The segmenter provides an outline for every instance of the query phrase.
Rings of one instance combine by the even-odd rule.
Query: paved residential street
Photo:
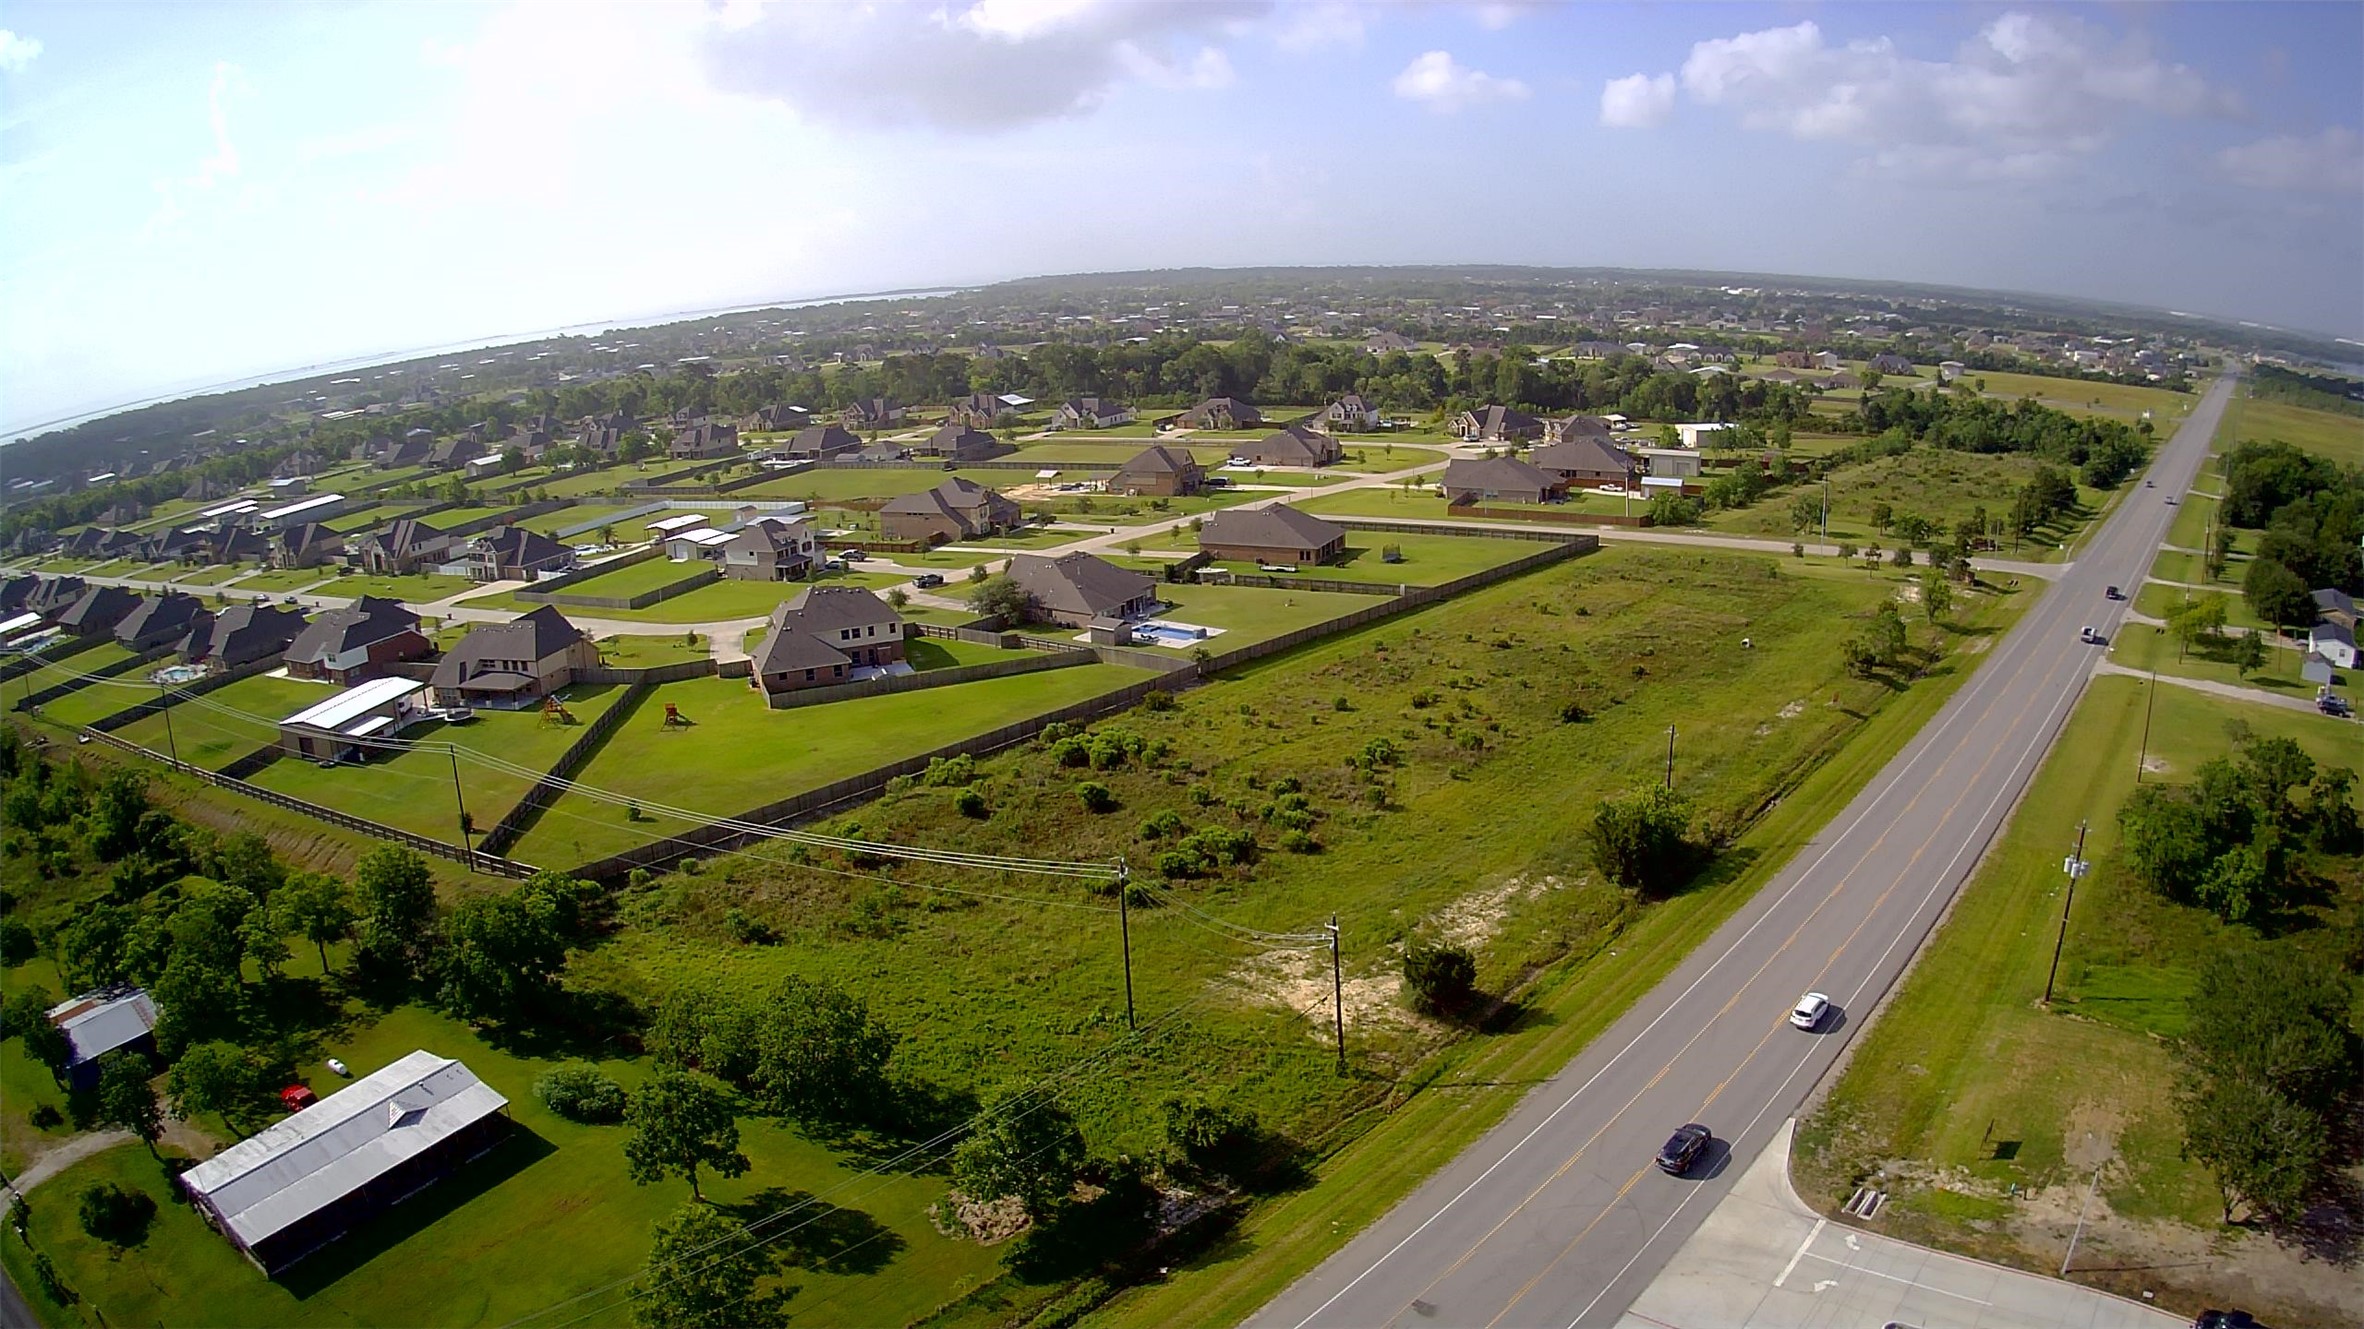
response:
[[[2136,489],[1990,655],[1984,667],[1799,856],[1653,991],[1498,1126],[1330,1259],[1252,1317],[1254,1326],[1613,1326],[1767,1146],[1886,993],[1998,831],[2090,678],[2101,648],[2077,640],[2080,625],[2114,631],[2123,609],[2103,588],[2137,583],[2176,512],[2162,498],[2184,492],[2201,463],[2237,380],[2216,382],[2151,465],[2157,490]],[[1716,1139],[1687,1177],[1661,1175],[1651,1158],[1673,1128],[1689,1121],[1709,1125]],[[1837,1010],[1811,1034],[1788,1025],[1790,1003],[1808,989],[1831,994]]]

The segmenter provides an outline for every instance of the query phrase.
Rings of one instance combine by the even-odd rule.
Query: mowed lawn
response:
[[[478,584],[466,578],[430,573],[419,573],[406,576],[381,576],[361,575],[337,577],[332,585],[318,587],[311,594],[355,598],[366,595],[393,599],[407,603],[427,603],[440,600],[472,588]]]
[[[887,573],[847,572],[826,574],[809,582],[760,581],[723,578],[682,594],[638,609],[599,608],[561,604],[555,607],[572,619],[590,618],[639,622],[689,624],[746,620],[767,617],[780,602],[793,598],[805,585],[855,586],[876,591],[909,581],[907,577]],[[468,607],[525,612],[540,607],[539,603],[519,600],[512,592],[467,601]],[[671,568],[676,578],[685,574],[682,565],[662,561],[625,570],[636,574],[644,566]],[[618,594],[610,591],[584,591],[588,594]]]
[[[1206,649],[1218,654],[1377,605],[1386,597],[1346,592],[1325,592],[1208,585],[1160,583],[1156,593],[1170,605],[1157,614],[1163,620],[1224,629],[1223,633],[1204,642]],[[1158,648],[1163,654],[1186,655],[1189,648]],[[1075,634],[1061,628],[1045,635],[1068,636]]]
[[[618,513],[630,511],[630,507],[619,505],[578,505],[523,520],[517,525],[557,539],[559,530],[591,522],[607,521]],[[620,525],[617,534],[620,539],[629,539],[644,533],[636,523]],[[564,538],[570,540],[586,540],[597,534],[595,530]]]
[[[622,566],[566,587],[560,592],[590,596],[626,598],[696,577],[709,571],[713,566],[703,561],[674,561],[662,556],[641,562]]]
[[[2282,440],[2347,466],[2364,466],[2364,417],[2302,407],[2278,401],[2236,397],[2220,437],[2220,450],[2226,450],[2242,441]]]
[[[1290,502],[1306,511],[1323,515],[1368,516],[1427,521],[1487,520],[1464,509],[1450,509],[1432,487],[1437,475],[1422,476],[1408,492],[1399,485],[1372,486],[1338,493],[1323,493]],[[1620,515],[1628,510],[1625,500],[1588,491],[1576,491],[1565,502],[1545,505],[1494,505],[1545,514],[1573,525],[1582,525],[1590,515]],[[1630,506],[1637,515],[1645,505],[1638,498]]]
[[[2181,1159],[2173,1054],[2160,1039],[2180,1033],[2195,964],[2227,929],[2197,911],[2163,903],[2131,879],[2121,865],[2115,812],[2134,787],[2146,720],[2146,682],[2122,677],[2095,678],[2012,821],[1879,1021],[1861,1040],[1827,1104],[1801,1127],[1794,1172],[1809,1202],[1842,1203],[1858,1169],[1900,1158],[1957,1176],[1962,1205],[1897,1187],[1899,1235],[1993,1248],[1958,1218],[1966,1209],[1996,1218],[2011,1212],[2006,1187],[2078,1186],[2086,1174],[2067,1165],[2068,1144],[2090,1129],[2115,1150],[2116,1164],[2103,1175],[2103,1194],[2117,1215],[2214,1226],[2219,1214],[2215,1189],[2206,1171]],[[2202,762],[2227,753],[2226,726],[2237,719],[2263,738],[2291,737],[2321,762],[2353,762],[2351,730],[2310,715],[2220,699],[2162,684],[2148,721],[2151,779],[2187,782]],[[2061,859],[2075,848],[2080,823],[2089,827],[2084,856],[2094,867],[2077,892],[2053,1012],[2041,1006],[2062,897]]]
[[[322,1049],[364,1075],[421,1048],[458,1059],[506,1098],[513,1128],[496,1148],[275,1280],[267,1279],[171,1194],[163,1170],[137,1143],[119,1146],[73,1166],[44,1187],[54,1202],[33,1206],[32,1239],[55,1258],[64,1280],[111,1323],[198,1326],[331,1325],[501,1326],[634,1277],[648,1256],[651,1225],[690,1199],[685,1182],[637,1186],[627,1177],[622,1150],[627,1128],[571,1123],[542,1107],[531,1086],[554,1062],[518,1057],[489,1044],[466,1026],[415,1006],[373,1017],[360,1011],[356,1029]],[[741,1147],[753,1166],[737,1180],[701,1175],[708,1198],[748,1221],[799,1195],[824,1195],[836,1207],[821,1228],[867,1242],[835,1269],[824,1268],[806,1243],[788,1239],[772,1246],[792,1306],[818,1323],[899,1325],[921,1318],[952,1292],[992,1278],[1003,1251],[935,1233],[925,1208],[944,1191],[941,1176],[887,1171],[871,1176],[768,1118],[741,1122]],[[109,1181],[150,1194],[158,1212],[145,1242],[122,1257],[80,1234],[71,1197],[88,1185]],[[584,1300],[545,1320],[622,1326],[630,1317],[620,1289]],[[10,1236],[8,1265],[29,1296],[39,1297],[23,1245]],[[344,1083],[318,1061],[302,1066],[302,1078],[324,1095]],[[646,1076],[638,1063],[609,1063],[605,1068],[629,1085]],[[52,1323],[76,1323],[74,1312],[51,1309]]]
[[[2243,675],[2234,663],[2239,637],[2229,632],[2215,642],[2199,642],[2188,651],[2181,648],[2171,633],[2150,624],[2123,623],[2108,650],[2112,662],[2130,669],[2145,671],[2155,669],[2163,675],[2200,679],[2243,686],[2301,699],[2313,699],[2319,686],[2302,678],[2303,651],[2276,646],[2267,651],[2262,669]],[[2353,671],[2335,671],[2334,691],[2352,697]]]
[[[769,710],[746,679],[703,678],[659,685],[575,778],[605,791],[716,815],[734,815],[877,766],[1093,697],[1144,678],[1142,671],[1095,664],[780,711]],[[632,822],[623,807],[571,793],[561,797],[514,849],[516,858],[550,867],[587,861],[677,832],[690,823],[648,811]],[[670,728],[663,724],[666,704],[673,704],[690,725]]]
[[[2043,405],[2081,416],[2103,416],[2131,423],[2148,411],[2162,432],[2185,415],[2198,400],[2199,392],[2178,392],[2172,389],[2003,372],[1972,370],[1965,377],[1984,381],[1986,397],[2013,401],[2031,397]]]
[[[377,822],[444,840],[457,839],[458,805],[455,801],[453,760],[443,744],[459,748],[458,788],[478,834],[490,829],[584,732],[584,728],[622,698],[626,689],[618,685],[576,685],[561,694],[575,724],[547,723],[538,707],[517,712],[477,708],[474,719],[462,724],[426,723],[404,730],[403,741],[435,745],[429,748],[377,753],[362,763],[323,768],[306,760],[285,757],[252,777],[257,785]],[[488,765],[471,754],[526,768],[529,775]]]
[[[277,720],[338,694],[334,685],[265,675],[244,679],[199,696],[181,698],[166,712],[155,713],[114,732],[119,737],[160,753],[178,752],[179,759],[211,770],[220,768],[277,738]]]
[[[1360,530],[1350,532],[1343,556],[1337,561],[1320,565],[1301,565],[1298,574],[1305,577],[1420,586],[1440,584],[1541,551],[1546,545],[1528,540],[1441,536],[1412,533],[1399,535]],[[1214,566],[1245,574],[1256,574],[1254,562],[1220,562]],[[1395,545],[1402,558],[1398,563],[1383,561],[1384,546]]]

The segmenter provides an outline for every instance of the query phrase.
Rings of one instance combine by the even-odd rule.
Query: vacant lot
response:
[[[2033,397],[2041,404],[2077,415],[2116,418],[2130,423],[2148,412],[2162,435],[2188,412],[2200,394],[2179,392],[2170,389],[2001,372],[1973,371],[1967,377],[1985,382],[1985,396],[2010,400]]]
[[[2269,400],[2255,400],[2236,395],[2219,436],[2219,450],[2227,450],[2240,442],[2280,440],[2351,466],[2364,466],[2364,417],[2317,410]]]
[[[1879,1022],[1860,1040],[1836,1089],[1800,1129],[1794,1167],[1803,1195],[1830,1208],[1844,1201],[1855,1180],[1882,1166],[1893,1200],[1881,1226],[1900,1235],[2054,1272],[2094,1168],[2104,1168],[2077,1262],[2088,1269],[2140,1268],[2138,1287],[2220,1287],[2243,1263],[2235,1252],[2263,1242],[2219,1228],[2216,1191],[2206,1171],[2181,1159],[2173,1058],[2160,1040],[2180,1031],[2194,963],[2239,930],[2153,896],[2120,869],[2115,813],[2133,787],[2145,723],[2146,683],[2110,676],[2095,680],[2008,828]],[[2224,726],[2237,720],[2264,737],[2292,737],[2321,761],[2352,761],[2347,730],[2317,717],[2230,702],[2162,685],[2148,726],[2152,779],[2188,781],[2201,762],[2229,751]],[[2053,1010],[2041,1006],[2062,899],[2061,859],[2075,847],[2080,822],[2089,827],[2084,856],[2095,866],[2077,892]],[[2259,1289],[2235,1299],[2266,1311]],[[2294,1322],[2330,1323],[2317,1312]]]
[[[560,612],[570,617],[679,624],[744,620],[764,617],[807,584],[856,586],[879,591],[908,579],[885,573],[847,572],[825,574],[811,582],[756,581],[725,578],[649,606],[632,610],[559,605]],[[537,604],[518,600],[510,593],[468,601],[472,608],[530,610]],[[672,569],[676,576],[682,575],[682,565],[658,560],[656,566]],[[640,567],[625,570],[636,574]]]
[[[1419,478],[1410,489],[1394,484],[1368,487],[1340,493],[1315,494],[1302,500],[1290,500],[1292,505],[1321,515],[1372,516],[1427,521],[1450,520],[1484,520],[1469,515],[1466,509],[1449,509],[1434,488],[1435,474]],[[1567,502],[1545,505],[1494,505],[1550,515],[1580,526],[1588,515],[1640,514],[1645,505],[1587,491],[1572,492]]]
[[[627,598],[695,577],[711,570],[712,565],[702,561],[676,561],[663,557],[618,567],[564,588],[560,593],[602,597]]]
[[[414,604],[434,602],[473,588],[479,584],[466,578],[430,573],[419,573],[406,576],[355,575],[335,578],[334,584],[313,588],[314,594],[355,598],[365,595],[387,598]]]
[[[1898,455],[1841,467],[1829,475],[1830,537],[1834,541],[1895,543],[1874,520],[1875,505],[1887,505],[1894,517],[1916,515],[1947,528],[1982,508],[1991,522],[2009,515],[2014,496],[2041,463],[2033,457],[1920,448]],[[1751,507],[1709,514],[1705,523],[1713,529],[1784,539],[1819,539],[1821,486],[1791,486],[1777,490]],[[2083,527],[2082,519],[2041,531],[2036,538],[2016,547],[2005,537],[2004,554],[2036,560],[2057,554],[2057,545]],[[1799,532],[1791,509],[1801,495],[1817,501],[1816,520]],[[2107,499],[2106,493],[2079,487],[2079,500],[2089,514]]]
[[[919,752],[1115,689],[1144,677],[1139,671],[1106,665],[1084,666],[781,711],[770,711],[746,679],[703,678],[659,685],[577,777],[582,783],[621,795],[717,815],[733,815],[868,770],[902,755]],[[652,811],[633,822],[624,808],[570,793],[561,799],[514,850],[525,861],[558,865],[578,863],[661,838],[687,823]],[[663,724],[667,703],[691,723],[674,729]]]
[[[517,525],[557,539],[559,530],[587,523],[609,520],[615,514],[632,510],[627,506],[611,504],[577,505],[524,520]],[[628,541],[645,533],[640,529],[642,518],[631,522],[620,524],[616,533],[619,540]],[[586,541],[597,535],[595,530],[564,538],[573,541]]]

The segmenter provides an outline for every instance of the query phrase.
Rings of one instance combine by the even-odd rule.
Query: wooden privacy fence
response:
[[[830,702],[913,691],[1094,663],[1094,653],[1071,645],[1054,653],[1024,655],[1014,659],[916,672],[906,675],[890,675],[844,684],[798,689],[766,696],[767,707],[774,710],[793,709]]]
[[[252,784],[244,780],[180,761],[107,733],[92,729],[86,731],[94,740],[154,762],[217,787],[345,829],[459,863],[473,871],[515,879],[529,878],[539,869],[495,854],[472,850],[322,806]]]
[[[13,709],[28,712],[39,706],[73,693],[100,680],[116,678],[174,653],[174,647],[163,646],[87,671],[87,677],[69,679],[34,692],[14,703]]]
[[[502,855],[533,825],[562,792],[562,782],[570,780],[632,713],[636,712],[654,685],[644,678],[631,684],[626,693],[590,724],[549,769],[483,836],[482,852]]]
[[[49,664],[56,663],[113,641],[110,635],[100,634],[89,637],[67,637],[33,652],[11,656],[4,664],[0,664],[0,681],[10,680]]]
[[[224,673],[211,675],[188,683],[172,686],[169,700],[161,691],[158,696],[146,698],[130,707],[106,715],[92,722],[87,729],[102,733],[110,733],[157,713],[173,702],[202,695],[281,666],[283,654],[275,653]]]
[[[1348,530],[1378,533],[1445,535],[1466,538],[1492,538],[1513,540],[1556,541],[1582,540],[1590,538],[1579,532],[1564,530],[1489,530],[1455,522],[1406,520],[1377,520],[1348,517],[1325,517],[1332,523]]]

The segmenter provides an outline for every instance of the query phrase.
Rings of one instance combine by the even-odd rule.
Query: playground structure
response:
[[[685,716],[681,714],[677,703],[667,702],[664,706],[664,713],[661,726],[666,729],[686,729],[693,723]]]
[[[578,722],[560,699],[554,695],[545,697],[541,709],[541,724],[546,727],[557,726],[571,726]]]

